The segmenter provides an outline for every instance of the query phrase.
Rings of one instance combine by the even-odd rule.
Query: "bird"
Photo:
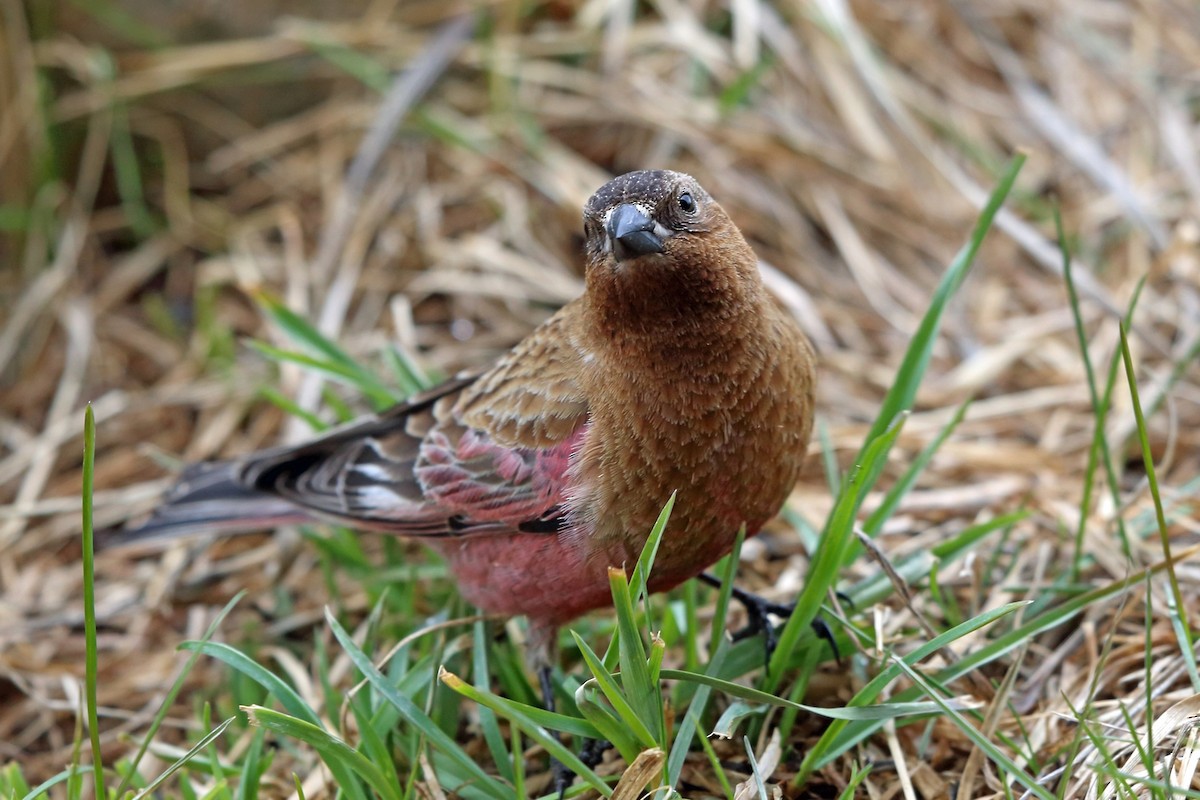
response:
[[[531,662],[550,664],[559,627],[588,611],[611,605],[609,567],[632,569],[664,505],[673,494],[676,500],[647,584],[651,592],[665,591],[697,575],[730,551],[741,528],[753,535],[780,510],[800,475],[812,427],[817,373],[813,348],[792,317],[773,301],[761,279],[756,255],[728,214],[691,175],[667,170],[641,170],[615,177],[596,191],[583,208],[584,290],[488,368],[463,373],[384,412],[344,424],[310,441],[188,467],[147,521],[122,533],[124,542],[189,533],[252,530],[316,519],[420,540],[443,556],[464,598],[489,613],[526,616]]]

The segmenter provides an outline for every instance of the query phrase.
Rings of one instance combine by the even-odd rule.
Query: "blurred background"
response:
[[[338,409],[364,410],[356,394],[265,356],[247,342],[294,346],[261,312],[258,298],[274,298],[382,373],[392,345],[437,375],[488,361],[582,290],[580,206],[612,174],[659,166],[693,173],[737,222],[763,260],[768,282],[820,350],[819,437],[790,508],[819,527],[832,501],[824,473],[848,469],[942,272],[969,236],[984,199],[1015,152],[1029,156],[1012,195],[947,319],[930,373],[892,459],[899,473],[969,396],[976,402],[883,534],[881,545],[894,556],[933,546],[948,531],[1020,506],[1034,511],[1010,536],[1014,581],[1061,558],[1077,525],[1094,419],[1064,282],[1053,213],[1061,210],[1092,360],[1103,373],[1117,343],[1117,320],[1145,279],[1131,337],[1161,481],[1177,490],[1173,533],[1192,537],[1200,452],[1200,6],[1189,0],[1005,0],[994,2],[796,0],[557,0],[466,4],[441,0],[58,0],[0,0],[0,759],[19,763],[33,782],[69,764],[83,665],[78,513],[84,403],[97,415],[96,524],[111,527],[149,508],[180,461],[232,455],[306,434],[311,429],[272,398],[332,420]],[[287,535],[180,546],[144,558],[105,551],[98,559],[104,741],[116,756],[156,710],[180,660],[174,646],[199,632],[240,588],[250,592],[222,630],[267,652],[307,646],[325,604],[363,614],[373,597],[360,576],[324,569],[321,553]],[[1148,512],[1127,392],[1119,382],[1109,422],[1129,505],[1098,501],[1085,511],[1093,580],[1110,580],[1162,556],[1154,537],[1121,554],[1110,538],[1114,518]],[[763,587],[793,592],[804,574],[803,548],[791,541],[749,549],[747,569]],[[189,713],[221,670],[202,664],[164,736],[185,737]],[[971,568],[942,578],[976,608],[1013,597],[982,592]],[[1046,687],[1047,741],[1065,673]],[[840,685],[834,676],[810,689],[836,702]],[[959,743],[932,770],[958,763]]]

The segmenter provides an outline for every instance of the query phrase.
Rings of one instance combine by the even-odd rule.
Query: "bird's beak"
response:
[[[619,260],[655,253],[663,252],[663,239],[654,232],[656,226],[654,221],[633,204],[622,204],[613,209],[608,219],[607,232],[613,244],[614,253]]]

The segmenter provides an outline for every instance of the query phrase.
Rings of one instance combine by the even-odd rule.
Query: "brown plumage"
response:
[[[755,255],[721,207],[690,176],[668,171],[641,171],[618,177],[597,191],[584,210],[587,256],[586,293],[553,316],[485,373],[454,380],[379,416],[353,423],[307,444],[255,454],[239,461],[193,466],[150,521],[129,538],[205,528],[243,529],[313,516],[422,539],[446,556],[467,599],[489,611],[527,615],[542,645],[559,624],[609,602],[608,566],[633,566],[657,516],[672,492],[679,494],[655,564],[650,587],[662,591],[694,576],[729,551],[741,525],[754,534],[782,505],[798,476],[811,430],[815,376],[812,350],[792,319],[772,303],[760,279]]]

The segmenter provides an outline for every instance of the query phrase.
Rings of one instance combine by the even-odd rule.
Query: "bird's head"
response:
[[[622,175],[608,182],[591,197],[584,209],[584,226],[590,263],[606,262],[611,266],[625,265],[643,257],[668,256],[675,250],[680,237],[697,236],[728,225],[728,219],[720,208],[694,178],[686,174],[663,170],[642,170]]]
[[[644,170],[618,176],[596,191],[583,209],[589,293],[603,296],[611,311],[662,311],[658,306],[726,304],[760,285],[755,255],[723,209],[693,177],[676,171]]]

